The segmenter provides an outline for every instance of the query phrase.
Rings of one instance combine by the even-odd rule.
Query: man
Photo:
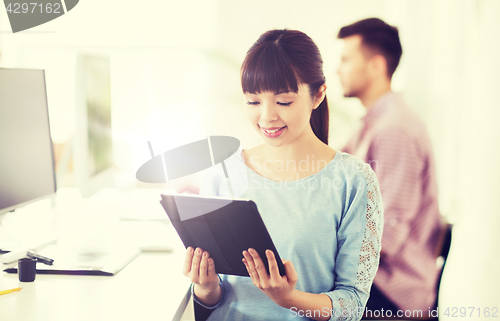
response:
[[[376,275],[367,306],[368,310],[422,310],[425,317],[429,308],[433,309],[436,298],[436,285],[439,272],[436,266],[436,249],[440,228],[440,217],[437,198],[437,188],[433,155],[430,142],[423,123],[413,111],[405,105],[400,95],[391,91],[391,79],[398,65],[402,52],[397,28],[389,25],[379,19],[371,18],[343,27],[337,36],[345,42],[338,71],[344,92],[344,97],[358,97],[367,111],[361,130],[350,140],[343,150],[368,162],[376,173],[379,183],[384,204],[385,220],[379,269]]]

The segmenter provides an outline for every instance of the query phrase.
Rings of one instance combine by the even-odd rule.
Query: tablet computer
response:
[[[186,248],[190,246],[194,248],[199,247],[208,252],[214,261],[216,273],[243,276],[250,276],[242,260],[242,252],[251,248],[257,250],[269,274],[269,269],[267,258],[264,252],[268,249],[273,251],[278,265],[280,275],[284,277],[286,273],[280,257],[254,202],[250,200],[231,200],[196,196],[176,195],[161,195],[162,200],[160,201]],[[179,216],[179,208],[184,212]]]

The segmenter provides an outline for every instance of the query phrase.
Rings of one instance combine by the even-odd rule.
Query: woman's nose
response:
[[[262,103],[261,108],[261,113],[260,117],[262,121],[266,122],[270,122],[275,121],[278,119],[278,116],[275,109],[273,105],[269,103]]]

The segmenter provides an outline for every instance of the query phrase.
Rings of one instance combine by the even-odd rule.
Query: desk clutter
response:
[[[17,287],[19,288],[16,288],[5,290],[0,291],[0,295],[3,295],[19,291],[23,288]]]
[[[53,210],[46,210],[47,221],[53,220],[54,231],[51,239],[41,238],[39,244],[31,241],[29,245],[23,246],[18,238],[7,247],[0,243],[0,262],[4,265],[2,270],[8,273],[19,273],[20,263],[30,264],[28,260],[33,260],[37,274],[90,275],[113,276],[123,269],[142,252],[171,253],[180,244],[180,240],[158,201],[160,197],[159,191],[137,191],[120,193],[114,189],[96,194],[92,199],[74,202],[74,197],[68,198]],[[10,217],[5,217],[3,229],[14,233],[3,233],[15,236],[25,223],[30,221],[33,210],[28,207],[22,212]],[[163,212],[163,221],[158,214],[141,216],[139,212],[141,204],[145,204],[142,208],[149,212],[151,203]],[[123,204],[130,204],[133,198],[136,207],[128,206],[127,216],[123,217]],[[37,219],[40,220],[40,211],[36,211]],[[122,202],[125,197],[129,202]],[[32,277],[23,278],[26,281]],[[21,267],[21,271],[28,271]],[[133,217],[132,213],[138,213]]]
[[[33,262],[33,268],[36,264],[36,274],[92,275],[109,276],[115,275],[130,263],[142,252],[173,252],[173,243],[180,242],[174,238],[177,236],[169,225],[161,222],[121,222],[108,230],[108,236],[102,244],[74,244],[54,243],[43,247],[35,253],[28,251],[21,252],[21,258],[18,265],[3,269],[8,273],[18,273],[21,260],[29,260]],[[0,258],[14,254],[7,251],[2,251],[6,254],[1,254]]]
[[[54,258],[55,264],[47,265],[30,258],[24,258],[19,260],[18,265],[4,270],[4,272],[11,273],[18,273],[20,282],[30,282],[34,280],[36,274],[50,274],[73,275],[89,275],[112,276],[120,271],[137,257],[141,252],[138,248],[133,248],[123,249],[119,251],[115,251],[108,253],[95,253],[81,254],[75,257],[71,258],[64,257],[57,253],[57,249],[55,250],[50,248],[43,251],[51,253]]]

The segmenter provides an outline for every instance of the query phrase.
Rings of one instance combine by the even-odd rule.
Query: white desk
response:
[[[177,250],[174,254],[156,253],[144,253],[139,256],[124,269],[113,277],[87,276],[36,275],[36,281],[29,283],[19,283],[17,274],[0,273],[0,288],[4,289],[23,287],[22,291],[0,296],[0,321],[35,321],[104,320],[179,320],[183,312],[189,298],[188,288],[190,283],[181,273],[182,260]]]
[[[116,275],[111,277],[95,276],[37,275],[35,281],[30,283],[20,283],[17,274],[8,274],[3,271],[4,265],[0,274],[0,290],[23,287],[21,291],[0,296],[0,321],[32,321],[113,320],[125,321],[130,320],[179,320],[189,299],[188,289],[191,282],[181,273],[185,253],[185,249],[176,235],[170,235],[169,239],[178,240],[171,243],[175,250],[171,253],[159,252],[142,253]]]

